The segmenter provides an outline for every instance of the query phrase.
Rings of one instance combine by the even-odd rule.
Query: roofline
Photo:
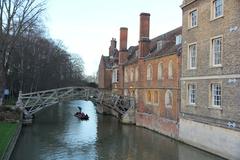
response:
[[[167,54],[161,55],[150,57],[148,57],[144,58],[144,61],[147,61],[152,60],[158,58],[166,57],[167,56],[175,55],[176,54],[177,56],[177,52],[171,52],[173,53],[169,53]]]
[[[181,26],[178,27],[167,32],[155,37],[149,40],[152,41],[153,41],[153,40],[158,38],[163,35],[168,34],[172,32],[181,28],[183,27]]]
[[[187,3],[182,2],[184,3],[183,4],[179,6],[182,8],[182,9],[196,1],[198,0],[193,0]]]
[[[171,32],[176,30],[182,28],[182,26],[180,26],[167,32],[155,37],[149,40],[152,41],[158,38],[163,35],[168,34]],[[128,49],[131,47],[139,47],[139,45],[132,45],[134,46],[130,46]]]

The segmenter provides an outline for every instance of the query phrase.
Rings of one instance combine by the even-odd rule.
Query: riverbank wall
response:
[[[182,118],[180,118],[178,122],[176,121],[172,121],[161,118],[156,115],[149,114],[145,113],[138,113],[134,107],[121,117],[113,110],[109,108],[103,106],[99,107],[98,105],[97,110],[98,113],[112,115],[120,119],[121,122],[125,124],[135,124],[136,126],[143,127],[161,134],[184,143],[195,147],[205,151],[222,157],[227,159],[236,160],[240,160],[240,131],[229,128],[225,128],[202,123],[189,120]]]
[[[239,160],[240,158],[240,131],[235,130],[211,125],[210,124],[206,124],[182,118],[180,118],[179,127],[179,141],[181,141],[185,143],[209,152],[231,160]]]

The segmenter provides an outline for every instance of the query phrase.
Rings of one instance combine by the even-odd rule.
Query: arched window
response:
[[[130,81],[133,81],[134,75],[134,68],[131,68],[130,73]]]
[[[168,108],[172,108],[173,99],[173,95],[171,91],[169,90],[167,90],[165,94],[165,107]]]
[[[148,64],[147,69],[147,80],[152,80],[152,76],[153,72],[152,65],[150,64]]]
[[[150,104],[152,100],[152,95],[150,89],[148,92],[147,90],[147,95],[146,100],[148,104]]]
[[[136,67],[135,70],[135,81],[138,81],[139,72],[138,71],[138,67]]]
[[[124,70],[124,81],[127,82],[128,82],[128,69],[126,67]]]
[[[159,63],[158,66],[158,80],[164,79],[163,78],[163,63]]]
[[[173,60],[169,61],[168,68],[168,78],[171,79],[173,78],[173,66],[172,61]]]

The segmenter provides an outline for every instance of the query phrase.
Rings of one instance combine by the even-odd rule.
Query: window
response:
[[[172,108],[173,99],[173,95],[171,91],[169,90],[167,90],[165,94],[165,107],[168,108]]]
[[[182,35],[177,35],[176,38],[176,45],[178,45],[182,43]]]
[[[158,66],[158,80],[164,79],[163,78],[163,63],[159,63]]]
[[[162,49],[163,43],[163,41],[158,41],[157,44],[157,49],[158,51]]]
[[[151,91],[148,91],[147,94],[147,98],[146,96],[147,100],[147,103],[150,104],[152,100],[152,98]]]
[[[154,104],[158,104],[158,91],[154,91]]]
[[[221,93],[222,95],[221,91],[222,93],[221,88],[221,84],[219,83],[214,83],[212,84],[211,85],[211,102],[213,107],[220,107],[221,105]]]
[[[212,45],[211,50],[212,48],[212,53],[211,58],[212,56],[212,66],[221,66],[222,56],[222,37],[217,37],[219,38],[212,39]]]
[[[124,89],[124,96],[128,96],[128,90],[126,89]]]
[[[190,12],[189,17],[190,23],[189,24],[189,28],[192,28],[197,26],[197,21],[198,15],[197,14],[197,10],[194,10]]]
[[[189,69],[196,69],[197,65],[197,48],[196,44],[191,44],[193,45],[189,45],[189,61],[188,59],[189,63]]]
[[[152,80],[152,76],[153,72],[152,65],[150,63],[147,67],[147,80]]]
[[[189,84],[188,87],[188,103],[191,105],[195,105],[196,103],[196,85],[194,84]]]
[[[117,70],[117,83],[119,80],[119,70]]]
[[[171,79],[173,78],[173,65],[171,60],[168,65],[168,78]]]
[[[118,69],[114,69],[112,75],[112,83],[115,83],[119,81],[119,73]]]
[[[213,0],[212,3],[212,15],[213,19],[223,16],[223,0]]]
[[[128,82],[128,69],[126,67],[124,70],[124,81],[127,82]]]
[[[130,77],[130,81],[133,81],[134,75],[134,68],[131,68]]]
[[[135,81],[138,81],[138,75],[139,77],[138,71],[138,67],[136,67],[135,70]]]

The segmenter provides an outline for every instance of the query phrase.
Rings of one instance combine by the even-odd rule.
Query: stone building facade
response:
[[[183,15],[183,25],[182,34],[183,38],[182,61],[181,94],[181,103],[180,126],[179,139],[185,142],[225,157],[229,159],[239,159],[240,155],[240,101],[240,38],[240,0],[185,0],[182,5]]]

